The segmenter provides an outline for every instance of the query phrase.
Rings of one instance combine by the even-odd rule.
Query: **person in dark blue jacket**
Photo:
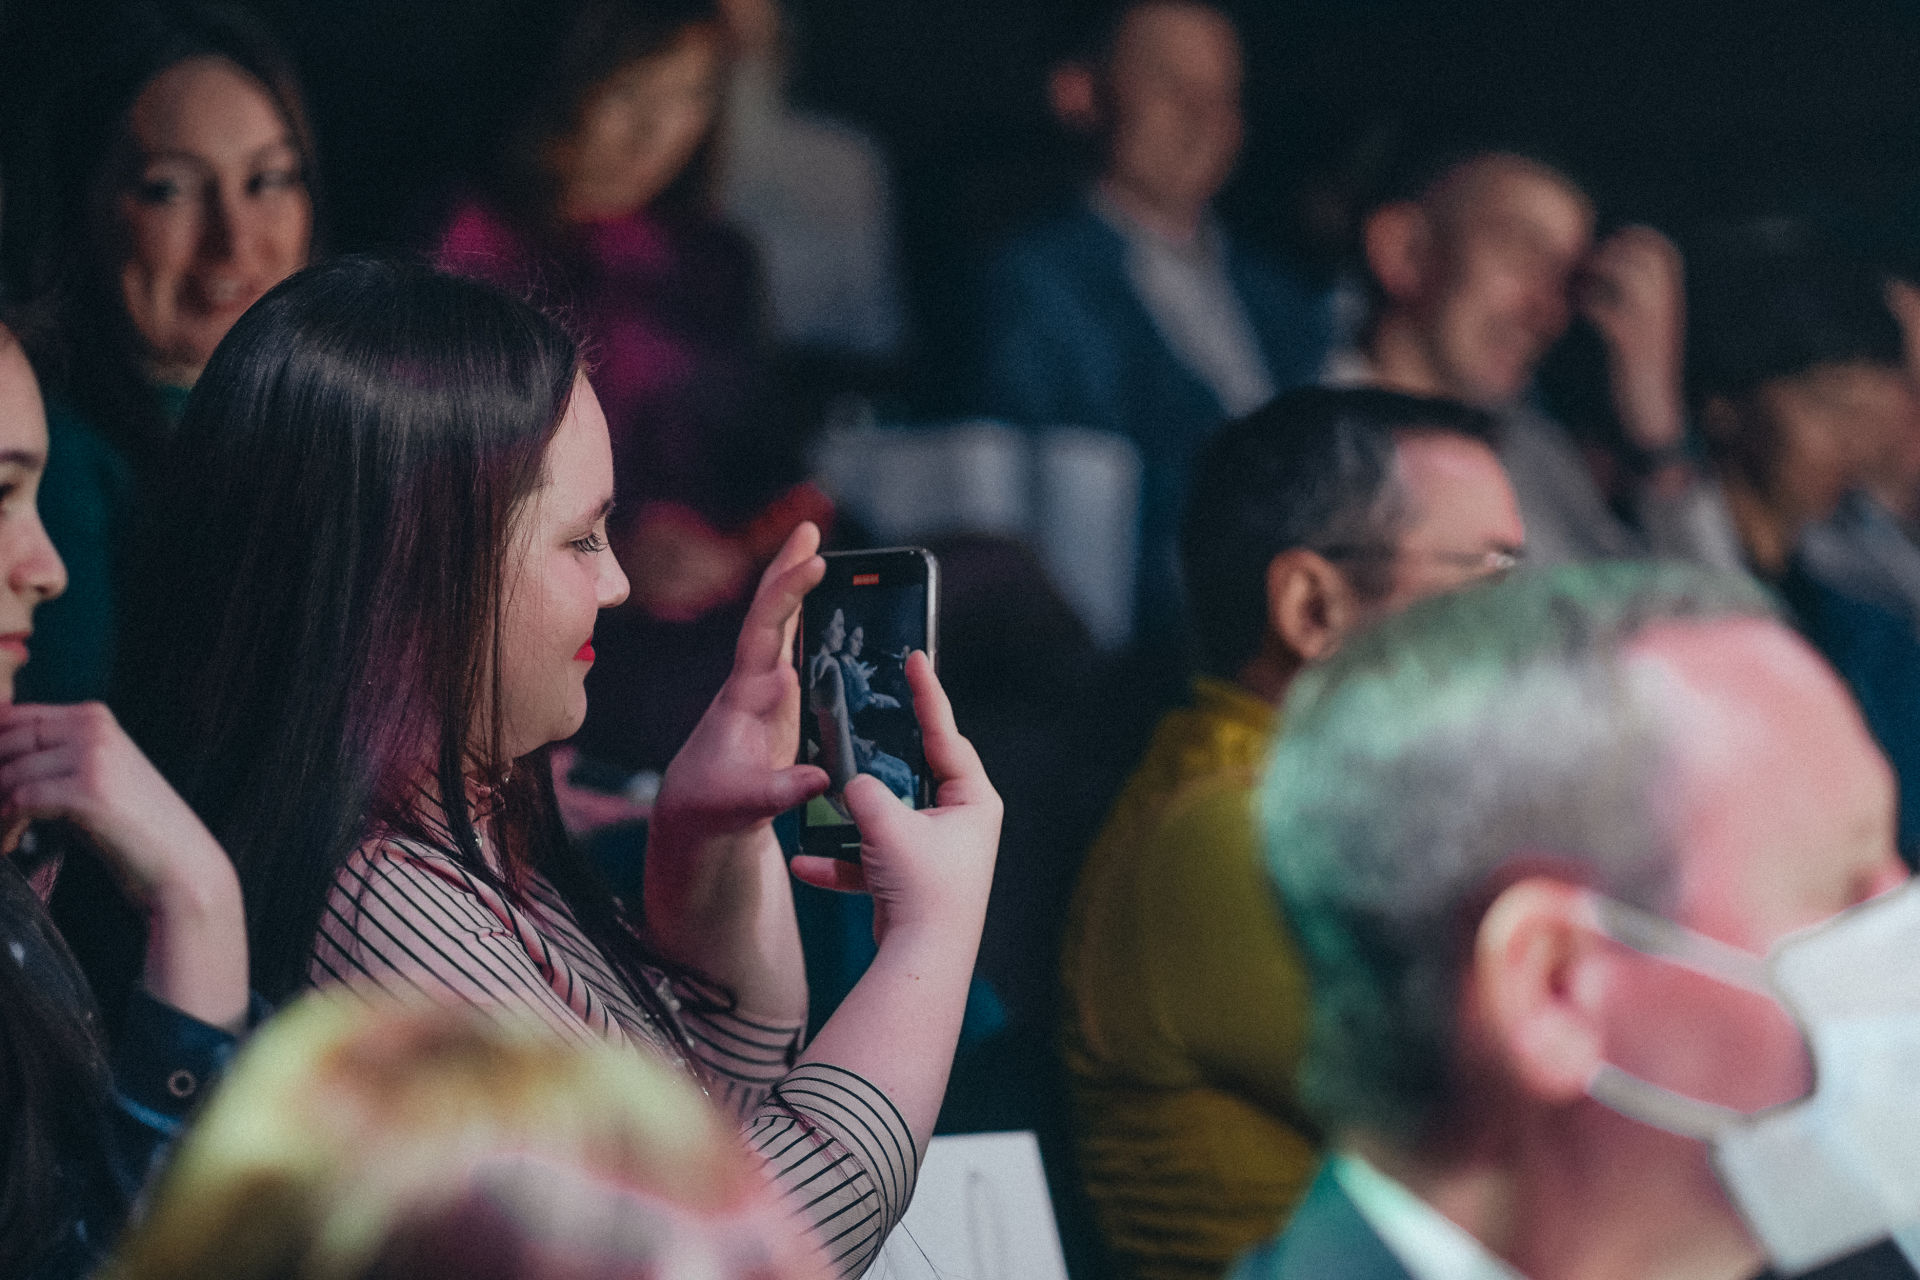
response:
[[[1150,648],[1165,648],[1180,632],[1175,532],[1189,458],[1218,424],[1259,407],[1279,391],[1314,379],[1327,345],[1325,306],[1300,282],[1231,235],[1212,214],[1212,202],[1233,171],[1242,143],[1241,48],[1235,26],[1223,10],[1200,0],[1139,0],[1114,7],[1082,55],[1054,72],[1053,99],[1063,119],[1095,133],[1104,162],[1093,186],[1074,207],[1001,248],[985,281],[981,408],[995,416],[1030,426],[1074,425],[1116,432],[1137,446],[1144,466],[1136,632]]]
[[[67,574],[37,515],[36,498],[49,447],[44,409],[32,371],[12,335],[0,328],[0,1275],[38,1280],[75,1280],[102,1261],[155,1159],[228,1059],[254,1009],[248,991],[244,916],[238,879],[222,848],[100,704],[28,705],[13,701],[14,677],[27,658],[35,608],[63,591]],[[91,989],[43,903],[63,865],[85,859],[102,863],[147,928],[143,972],[108,1043]]]

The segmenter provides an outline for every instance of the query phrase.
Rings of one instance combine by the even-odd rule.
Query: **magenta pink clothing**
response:
[[[736,528],[802,475],[795,450],[763,425],[770,417],[760,407],[764,377],[761,309],[755,261],[745,239],[721,221],[697,214],[644,211],[626,218],[568,228],[560,239],[536,239],[488,205],[469,201],[458,208],[436,250],[440,266],[491,281],[552,308],[584,342],[592,379],[613,435],[620,509],[630,518],[646,502],[668,499],[686,504],[722,529]]]

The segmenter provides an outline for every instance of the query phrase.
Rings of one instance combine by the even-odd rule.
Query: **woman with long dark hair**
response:
[[[0,328],[0,1275],[38,1280],[73,1280],[99,1264],[155,1156],[225,1062],[248,1011],[243,917],[234,870],[198,819],[164,782],[101,705],[37,706],[14,703],[14,678],[27,657],[35,610],[63,589],[65,572],[36,514],[36,492],[47,458],[47,431],[36,380],[16,340]],[[142,981],[128,996],[121,1033],[109,1049],[93,995],[42,901],[65,863],[82,859],[102,863],[148,926]]]
[[[540,313],[484,284],[405,265],[346,258],[298,274],[243,317],[209,363],[184,417],[130,647],[128,724],[233,855],[247,893],[256,985],[275,998],[309,983],[361,983],[537,1013],[564,1035],[602,1037],[676,1059],[746,1120],[750,1137],[844,1274],[862,1270],[904,1207],[950,1066],[990,880],[1000,806],[923,655],[909,664],[940,807],[916,814],[870,778],[845,792],[867,838],[861,864],[796,858],[792,872],[812,883],[875,895],[879,959],[805,1052],[806,990],[789,882],[771,820],[826,788],[822,770],[796,764],[800,691],[791,651],[799,601],[824,571],[812,525],[795,531],[759,584],[724,688],[668,770],[654,813],[642,905],[616,902],[569,845],[557,819],[547,748],[580,728],[596,615],[624,599],[627,581],[606,545],[615,479],[605,420],[572,340]]]
[[[53,450],[41,501],[49,532],[70,570],[70,590],[45,611],[40,626],[54,646],[24,677],[23,694],[59,703],[101,697],[107,692],[133,513],[157,455],[164,450],[191,386],[220,338],[245,309],[309,258],[315,223],[313,140],[292,65],[258,21],[241,11],[189,3],[138,3],[115,15],[114,32],[51,102],[33,134],[34,150],[9,183],[4,240],[9,286],[36,312],[30,340],[48,377]]]

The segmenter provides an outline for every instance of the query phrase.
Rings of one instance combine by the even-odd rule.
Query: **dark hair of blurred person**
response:
[[[1706,440],[1719,463],[1749,561],[1765,577],[1781,576],[1804,528],[1831,515],[1872,469],[1883,465],[1889,448],[1911,431],[1915,410],[1900,327],[1885,300],[1882,276],[1865,263],[1819,252],[1751,253],[1701,265],[1694,289],[1689,378]]]
[[[1718,466],[1748,565],[1783,596],[1798,626],[1847,681],[1901,781],[1900,845],[1910,859],[1920,852],[1920,617],[1920,603],[1908,584],[1920,581],[1920,556],[1892,517],[1876,509],[1862,484],[1912,447],[1920,416],[1899,324],[1888,306],[1883,276],[1865,263],[1815,248],[1780,252],[1735,244],[1700,265],[1693,300],[1689,378],[1705,441]]]
[[[0,667],[0,802],[7,828],[0,840],[0,1179],[0,1274],[32,1280],[71,1280],[92,1270],[110,1245],[159,1148],[219,1069],[247,1012],[243,911],[232,867],[203,827],[100,706],[31,706],[14,701],[14,677],[26,660],[34,612],[64,586],[64,570],[36,515],[36,489],[48,453],[44,413],[34,377],[17,342],[0,328]],[[125,1027],[109,1053],[93,993],[44,907],[44,898],[66,864],[86,860],[110,866],[129,905],[152,924],[142,986],[129,995]]]
[[[1213,1278],[1297,1205],[1321,1157],[1319,1132],[1301,1111],[1294,1082],[1309,1019],[1304,968],[1261,882],[1251,800],[1255,767],[1282,726],[1275,710],[1300,671],[1336,650],[1351,634],[1419,599],[1507,572],[1524,553],[1525,527],[1497,455],[1491,415],[1458,403],[1377,390],[1301,388],[1224,427],[1199,451],[1181,540],[1191,615],[1208,674],[1193,681],[1191,703],[1166,715],[1086,858],[1068,920],[1064,958],[1066,1060],[1074,1089],[1080,1158],[1103,1231],[1123,1274],[1136,1280]]]
[[[454,209],[435,251],[440,265],[539,297],[565,311],[592,351],[613,441],[623,503],[610,538],[634,591],[628,606],[608,619],[583,752],[627,771],[663,768],[726,676],[725,654],[739,627],[752,577],[802,519],[827,520],[832,504],[807,483],[797,435],[769,393],[763,301],[754,256],[745,239],[711,210],[706,178],[727,66],[726,34],[713,0],[570,0],[540,13],[525,61],[531,75],[518,119],[508,128],[496,171]]]
[[[1213,205],[1240,157],[1244,135],[1242,46],[1238,29],[1223,7],[1191,0],[1129,0],[1105,6],[1076,53],[1053,70],[1050,88],[1055,113],[1067,127],[1098,140],[1097,168],[1075,204],[999,246],[982,281],[977,399],[981,411],[1027,427],[1075,425],[1124,436],[1141,455],[1140,536],[1134,621],[1136,644],[1175,697],[1185,676],[1176,545],[1180,509],[1193,450],[1220,424],[1315,376],[1326,348],[1326,308],[1300,280],[1220,222]]]
[[[801,598],[825,573],[812,525],[799,526],[760,581],[723,688],[669,768],[653,807],[642,895],[622,904],[571,847],[559,822],[548,749],[580,730],[598,625],[628,590],[606,536],[616,485],[608,429],[574,341],[548,317],[490,285],[411,264],[342,257],[296,274],[241,317],[194,391],[155,517],[130,636],[128,723],[230,849],[245,886],[258,987],[277,997],[307,985],[360,984],[531,1014],[565,1040],[600,1039],[677,1064],[738,1114],[776,1182],[810,1222],[862,1210],[831,1233],[836,1266],[863,1268],[904,1210],[951,1064],[991,879],[999,805],[924,656],[905,664],[941,807],[914,813],[876,783],[844,792],[864,835],[861,866],[781,854],[772,819],[825,791],[825,773],[796,763],[800,692],[789,640]],[[875,964],[806,1046],[807,992],[789,879],[795,875],[815,885],[876,893]]]
[[[799,1223],[772,1197],[756,1163],[708,1099],[660,1060],[599,1043],[558,1041],[531,1019],[501,1018],[468,1008],[362,1000],[337,993],[309,995],[264,1028],[183,1142],[156,1187],[151,1207],[103,1275],[123,1280],[371,1280],[388,1277],[416,1280],[820,1280],[824,1275]]]
[[[1696,470],[1688,453],[1683,376],[1684,318],[1683,263],[1675,246],[1650,226],[1626,225],[1595,243],[1596,210],[1581,186],[1535,148],[1448,143],[1410,160],[1384,200],[1365,216],[1361,238],[1373,309],[1355,347],[1330,359],[1327,380],[1458,399],[1496,412],[1503,421],[1502,455],[1522,504],[1532,552],[1541,563],[1660,554],[1731,568],[1738,557],[1718,491]],[[1626,460],[1627,492],[1617,495],[1632,519],[1618,516],[1567,428],[1527,403],[1535,371],[1577,314],[1589,321],[1605,349],[1608,399],[1633,456]]]
[[[1457,466],[1437,475],[1410,470],[1404,445],[1428,437],[1467,442],[1461,453],[1484,464],[1499,441],[1499,425],[1491,415],[1458,402],[1368,389],[1302,389],[1229,426],[1204,448],[1195,470],[1182,532],[1182,559],[1192,618],[1207,669],[1214,677],[1247,683],[1250,664],[1271,663],[1277,675],[1256,682],[1284,687],[1286,673],[1332,649],[1344,632],[1433,590],[1435,576],[1464,565],[1472,578],[1478,557],[1522,551],[1522,530],[1498,498],[1510,495],[1497,466],[1479,466],[1473,490]],[[1477,545],[1450,548],[1460,559],[1422,562],[1431,547],[1401,545],[1415,527],[1441,513],[1443,502],[1490,525]],[[1312,590],[1275,601],[1274,560],[1286,553],[1304,553]],[[1276,660],[1271,650],[1276,639],[1292,656]]]
[[[71,589],[41,620],[54,656],[26,677],[25,692],[52,702],[104,696],[114,655],[117,606],[131,516],[156,453],[164,448],[190,387],[221,337],[249,304],[308,259],[315,222],[313,139],[291,64],[258,20],[238,10],[192,4],[138,3],[115,17],[113,34],[45,108],[33,150],[6,202],[10,282],[37,313],[29,337],[48,386],[54,447],[42,501],[49,532],[70,567]]]

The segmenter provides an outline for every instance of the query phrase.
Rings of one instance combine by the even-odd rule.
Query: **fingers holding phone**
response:
[[[916,811],[876,776],[866,773],[848,782],[842,795],[860,838],[858,863],[833,855],[801,855],[791,863],[795,876],[818,887],[870,893],[875,899],[875,932],[880,941],[895,931],[970,930],[977,934],[991,887],[1003,807],[971,743],[958,731],[949,702],[925,653],[915,652],[904,663],[932,790],[933,805]]]
[[[845,791],[859,775],[875,779],[908,806],[922,809],[933,802],[933,790],[905,658],[912,651],[935,652],[938,599],[938,566],[931,554],[918,547],[824,555],[825,572],[802,602],[794,658],[806,696],[798,742],[800,762],[819,766],[832,780],[828,790],[803,810],[801,847],[805,855],[859,859],[862,832]]]

